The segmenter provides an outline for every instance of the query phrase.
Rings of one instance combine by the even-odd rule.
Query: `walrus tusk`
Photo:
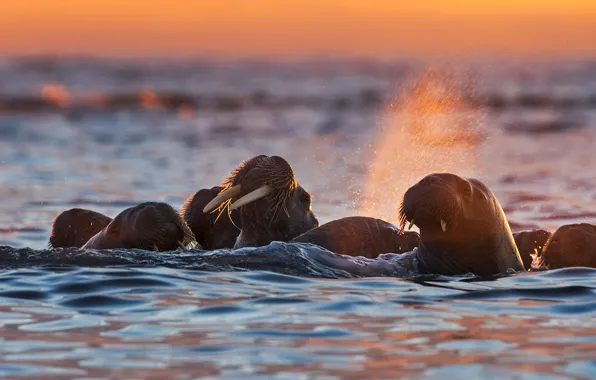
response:
[[[217,208],[220,204],[229,199],[241,193],[241,185],[236,185],[224,191],[219,194],[213,199],[204,207],[203,212],[206,213],[210,212]]]
[[[409,224],[408,226],[408,230],[411,230],[414,225],[414,219],[412,219]]]
[[[153,250],[157,252],[159,252],[159,249],[155,243],[153,246]]]
[[[440,220],[442,231],[445,232],[446,232],[447,228],[447,223],[442,219]]]
[[[178,247],[182,249],[183,250],[187,249],[186,248],[181,241],[177,241],[177,243]]]
[[[235,202],[231,204],[230,210],[232,211],[241,207],[264,197],[271,193],[273,190],[269,185],[265,185],[257,189],[242,197]]]

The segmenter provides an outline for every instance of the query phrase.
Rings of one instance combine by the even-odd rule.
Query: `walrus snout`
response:
[[[517,232],[513,234],[514,239],[524,265],[525,269],[528,270],[532,267],[533,257],[538,255],[541,251],[550,237],[551,237],[551,233],[545,230],[538,229],[538,230],[525,231]]]
[[[239,210],[228,212],[230,210],[217,210],[207,213],[202,212],[205,207],[222,192],[223,188],[219,185],[210,189],[202,189],[187,198],[179,212],[193,233],[198,243],[208,250],[233,247],[240,231],[241,223]]]
[[[413,225],[418,226],[421,231],[426,230],[426,232],[445,232],[452,229],[456,226],[458,217],[461,212],[461,208],[459,200],[459,196],[453,182],[448,179],[442,178],[442,174],[432,174],[425,177],[419,182],[407,190],[402,201],[400,208],[400,218],[402,231],[408,224],[408,229]]]
[[[139,205],[135,208],[130,209],[129,216],[129,222],[132,227],[125,239],[137,242],[146,249],[158,251],[172,251],[178,248],[184,248],[186,244],[184,242],[188,240],[194,240],[194,237],[178,213],[169,204],[158,202],[147,202]]]
[[[419,246],[420,240],[420,235],[414,231],[404,231],[400,233],[400,231],[396,231],[396,235],[394,237],[395,246],[394,253],[403,253],[411,251]]]

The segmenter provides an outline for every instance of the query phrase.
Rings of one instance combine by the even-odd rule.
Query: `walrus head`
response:
[[[100,213],[89,210],[78,208],[73,208],[61,213],[54,219],[48,245],[51,248],[81,247],[92,237],[108,225],[112,219]]]
[[[513,234],[514,239],[524,266],[527,271],[532,267],[533,257],[537,256],[542,250],[549,238],[552,236],[550,232],[540,229],[535,230],[517,232]]]
[[[546,267],[549,269],[554,269],[568,267],[591,267],[596,268],[596,225],[584,223],[572,224],[559,227],[546,243],[542,251],[534,259],[532,266],[534,268]]]
[[[319,225],[318,221],[311,208],[311,195],[299,185],[296,179],[292,168],[286,160],[278,156],[268,156],[260,155],[243,162],[239,165],[223,183],[223,188],[219,195],[206,205],[203,211],[208,213],[220,208],[227,208],[231,211],[240,210],[241,230],[234,247],[259,246],[266,245],[273,241],[287,241]]]
[[[187,199],[180,210],[180,214],[193,233],[198,243],[208,250],[227,248],[233,248],[240,231],[241,224],[239,210],[227,212],[230,209],[221,209],[220,212],[204,213],[203,210],[207,204],[213,200],[223,189],[220,185],[209,189],[202,189],[196,192]]]
[[[196,242],[193,234],[186,224],[174,209],[167,204],[156,202],[147,202],[127,209],[118,214],[106,227],[90,239],[82,248],[99,249],[109,249],[120,248],[131,249],[135,248],[153,251],[172,251],[178,248],[200,248]]]
[[[331,221],[309,231],[292,240],[292,242],[314,244],[325,248],[330,251],[343,255],[354,256],[361,256],[369,258],[375,258],[384,253],[403,253],[411,251],[418,246],[419,236],[416,232],[410,231],[403,232],[397,227],[380,219],[360,216],[352,216]]]
[[[486,185],[475,179],[464,179],[456,175],[447,173],[436,173],[425,177],[405,193],[400,209],[401,229],[405,228],[406,224],[419,226],[420,232],[420,243],[417,251],[419,259],[426,271],[436,274],[453,275],[471,273],[483,276],[487,276],[503,272],[509,269],[523,270],[523,265],[501,206],[494,195]]]

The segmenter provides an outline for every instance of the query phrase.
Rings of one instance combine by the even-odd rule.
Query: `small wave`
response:
[[[411,270],[402,266],[398,257],[403,255],[391,254],[376,260],[343,256],[335,254],[318,246],[309,244],[272,242],[269,246],[232,250],[202,251],[194,250],[179,252],[159,253],[140,250],[125,250],[121,249],[109,250],[56,249],[48,250],[35,250],[28,248],[17,249],[4,246],[0,248],[0,267],[6,269],[52,265],[60,265],[94,267],[121,266],[161,266],[182,269],[210,271],[245,271],[249,270],[268,271],[286,275],[309,277],[332,278],[385,277],[411,277],[415,275]],[[85,286],[95,287],[94,283]]]

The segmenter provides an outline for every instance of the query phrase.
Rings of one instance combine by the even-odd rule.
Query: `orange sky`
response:
[[[6,0],[0,7],[0,55],[29,54],[89,54],[103,56],[191,56],[213,54],[232,56],[271,57],[314,55],[400,56],[512,56],[533,57],[540,55],[559,57],[582,56],[596,57],[596,0],[168,0]]]

